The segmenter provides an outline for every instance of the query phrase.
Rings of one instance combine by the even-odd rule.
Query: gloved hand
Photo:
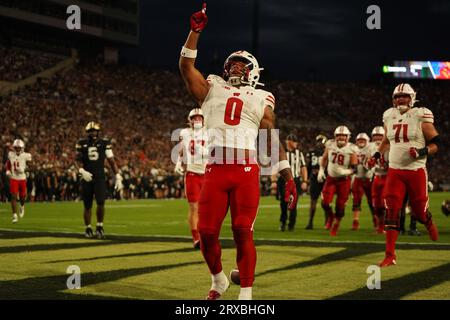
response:
[[[11,178],[12,174],[13,173],[9,170],[6,171],[6,176],[9,178]]]
[[[411,158],[416,159],[427,155],[428,153],[428,148],[426,147],[419,149],[412,147],[409,149],[409,153],[411,157]]]
[[[84,179],[87,183],[88,182],[92,181],[92,177],[93,177],[92,173],[91,173],[87,171],[83,168],[80,168],[79,171],[80,175],[81,174],[83,181]]]
[[[184,174],[184,170],[182,164],[182,162],[181,161],[177,161],[174,171],[176,173],[180,175],[183,175]]]
[[[325,181],[326,177],[324,170],[321,166],[318,173],[318,175],[317,179],[319,183],[323,183]]]
[[[123,178],[120,173],[116,173],[115,178],[115,184],[114,189],[117,191],[121,191],[123,188],[123,182],[122,184]]]
[[[202,10],[199,11],[191,15],[190,22],[192,32],[193,31],[197,33],[200,33],[206,26],[208,21],[208,17],[206,15],[206,3],[203,3]]]
[[[284,199],[288,204],[288,209],[291,210],[295,208],[296,208],[297,204],[298,197],[296,187],[296,185],[293,179],[286,181],[285,188],[285,199]]]

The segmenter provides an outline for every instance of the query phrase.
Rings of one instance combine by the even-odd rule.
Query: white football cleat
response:
[[[19,217],[22,218],[24,217],[25,211],[24,206],[19,206]]]
[[[18,222],[18,218],[17,214],[13,214],[12,224],[13,223],[17,223]]]

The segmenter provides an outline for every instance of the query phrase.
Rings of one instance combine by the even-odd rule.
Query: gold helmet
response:
[[[100,131],[100,124],[96,122],[92,121],[90,122],[86,125],[85,130],[86,132],[95,131]]]

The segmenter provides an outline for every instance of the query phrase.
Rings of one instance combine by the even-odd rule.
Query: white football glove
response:
[[[319,183],[323,183],[326,179],[326,177],[325,172],[323,167],[320,167],[318,174],[318,175],[317,179]]]
[[[428,191],[433,191],[434,189],[434,184],[430,181],[428,181]]]
[[[123,188],[123,182],[122,184],[123,178],[120,173],[117,173],[115,176],[115,184],[114,189],[117,191],[121,191]]]
[[[13,173],[9,170],[6,171],[6,176],[9,178],[11,178],[12,174]]]
[[[84,179],[87,183],[88,182],[92,181],[92,177],[93,177],[92,173],[91,173],[87,171],[83,168],[80,168],[79,171],[80,175],[81,174],[83,181]]]
[[[351,169],[338,167],[337,170],[338,175],[343,176],[348,176],[352,174],[353,174],[353,170]]]
[[[182,162],[181,161],[177,161],[174,171],[176,173],[180,175],[183,175],[184,174],[184,170],[182,164]]]

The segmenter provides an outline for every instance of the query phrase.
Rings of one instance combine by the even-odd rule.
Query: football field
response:
[[[0,299],[204,299],[210,286],[210,277],[200,251],[192,248],[187,221],[187,204],[185,200],[141,200],[137,201],[107,201],[105,222],[106,240],[92,240],[83,238],[82,202],[27,203],[25,217],[16,224],[11,224],[10,204],[0,203]],[[384,235],[373,234],[370,215],[365,203],[361,217],[361,229],[352,232],[351,202],[347,204],[346,214],[337,237],[331,238],[323,226],[324,217],[320,204],[317,209],[314,230],[304,230],[307,221],[309,197],[300,197],[297,227],[293,232],[278,232],[279,204],[273,197],[262,198],[255,226],[255,235],[258,257],[253,297],[259,299],[289,300],[294,299],[450,299],[450,218],[443,215],[440,208],[442,201],[450,198],[450,193],[430,193],[430,207],[440,232],[440,239],[435,244],[430,240],[423,225],[418,224],[421,236],[400,235],[398,243],[397,266],[381,269],[381,289],[369,290],[366,285],[369,275],[367,268],[378,263],[384,256]],[[226,274],[235,266],[235,251],[228,214],[222,229],[223,265]],[[70,274],[66,273],[69,266],[78,266],[81,272],[81,288],[71,290],[66,287]],[[236,299],[239,291],[238,286],[232,284],[223,299]],[[406,228],[410,222],[407,216]]]

